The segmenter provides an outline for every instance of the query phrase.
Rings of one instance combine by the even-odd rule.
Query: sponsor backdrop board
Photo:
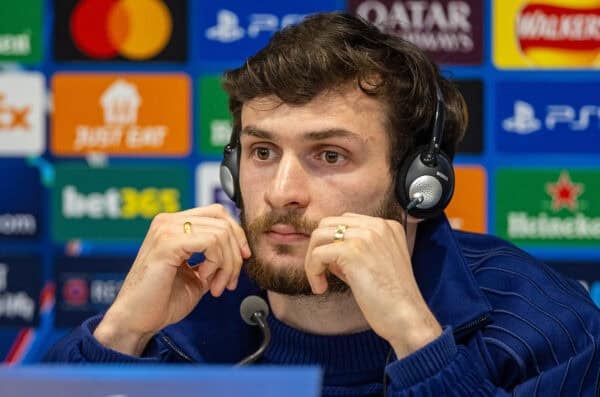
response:
[[[57,0],[54,5],[53,45],[55,58],[62,61],[107,62],[117,61],[123,62],[166,61],[179,62],[187,60],[187,0],[145,1]]]
[[[54,268],[54,275],[56,282],[56,303],[55,326],[60,328],[73,327],[79,324],[87,318],[99,312],[106,310],[114,300],[120,288],[124,278],[132,263],[134,257],[109,257],[105,256],[97,257],[93,256],[84,258],[78,257],[59,257],[55,259]]]
[[[416,44],[425,50],[437,63],[446,64],[477,65],[483,62],[483,5],[481,0],[443,1],[354,0],[348,0],[348,10],[355,15],[360,16],[376,25],[382,30],[388,33],[397,35]]]
[[[42,287],[42,266],[40,257],[34,256],[4,256],[0,255],[0,327],[14,327],[18,326],[27,327],[34,327],[38,325],[39,321],[39,300]]]
[[[0,359],[7,363],[36,363],[55,340],[92,313],[104,310],[114,298],[154,215],[219,202],[235,217],[240,213],[219,185],[219,160],[231,134],[232,120],[220,81],[222,71],[240,66],[278,31],[317,11],[343,10],[367,19],[385,31],[414,42],[428,53],[461,90],[468,106],[469,123],[465,139],[456,147],[456,194],[446,213],[453,227],[460,230],[493,234],[509,240],[585,285],[600,306],[600,97],[598,0],[307,0],[303,1],[191,0],[23,0],[0,2],[0,265],[0,299],[22,302],[0,313]]]
[[[39,169],[34,167],[10,165],[0,162],[0,205],[0,241],[31,240],[38,240],[41,235],[43,221],[42,210],[43,204],[41,178]]]
[[[17,62],[27,64],[36,64],[42,62],[42,38],[44,6],[44,2],[39,0],[23,0],[19,1],[5,1],[0,7],[0,62]]]
[[[176,212],[189,208],[191,203],[189,195],[189,177],[186,167],[165,167],[120,166],[91,169],[85,166],[65,165],[56,165],[56,177],[52,191],[52,227],[54,239],[58,241],[67,241],[71,239],[100,240],[128,240],[141,241],[153,217],[162,212]]]
[[[568,68],[581,69],[585,68],[596,69],[600,66],[600,55],[599,39],[597,30],[599,5],[597,0],[502,0],[493,2],[493,22],[494,48],[493,53],[494,63],[500,68],[512,68],[549,69]]]
[[[198,50],[198,59],[205,61],[231,61],[236,63],[255,53],[265,45],[273,33],[288,25],[296,23],[308,14],[320,11],[332,11],[338,8],[339,2],[332,0],[310,0],[287,2],[276,0],[262,0],[258,2],[249,2],[245,0],[228,0],[223,2],[211,1],[204,2],[192,12],[196,27],[196,35]]]
[[[52,88],[54,100],[54,114],[51,131],[51,147],[54,154],[61,155],[81,156],[91,152],[98,152],[110,155],[149,156],[182,156],[188,154],[190,147],[190,108],[190,89],[187,74],[124,74],[120,75],[106,74],[61,73],[53,75]]]
[[[588,153],[592,155],[600,153],[600,101],[598,93],[600,89],[600,82],[527,81],[511,82],[501,81],[496,88],[496,107],[497,121],[495,127],[495,138],[498,151],[506,153]]]
[[[498,235],[526,246],[579,247],[598,247],[600,241],[600,170],[585,169],[511,169],[499,169],[496,176],[496,231]],[[518,190],[516,195],[516,185]]]
[[[38,72],[21,72],[17,73],[0,73],[0,156],[18,156],[39,155],[43,153],[46,145],[45,114],[46,101],[44,76]]]

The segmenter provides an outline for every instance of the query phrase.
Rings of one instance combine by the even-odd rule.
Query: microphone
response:
[[[269,309],[267,304],[264,299],[256,295],[252,295],[245,298],[240,305],[240,315],[245,322],[250,325],[256,325],[260,327],[263,337],[262,343],[256,351],[236,364],[236,366],[246,365],[254,362],[261,357],[270,342],[271,334],[266,319],[269,314]]]

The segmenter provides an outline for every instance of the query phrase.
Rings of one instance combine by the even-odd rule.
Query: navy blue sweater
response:
[[[453,231],[443,216],[419,225],[413,258],[413,267],[421,292],[444,330],[440,337],[416,352],[398,360],[394,355],[385,363],[391,346],[371,331],[341,336],[325,336],[308,334],[291,328],[271,316],[272,341],[260,362],[281,365],[318,364],[324,370],[322,396],[373,396],[382,394],[384,373],[387,377],[387,396],[503,396],[513,394],[519,396],[600,396],[600,311],[578,283],[563,277],[510,244],[492,237]],[[260,342],[258,330],[246,325],[239,317],[239,304],[246,295],[262,293],[242,275],[238,289],[217,299],[206,296],[186,319],[163,330],[153,338],[140,358],[127,356],[103,347],[91,335],[102,316],[92,317],[61,341],[48,354],[45,360],[60,362],[120,362],[143,363],[173,362],[190,363],[235,363],[255,350]]]

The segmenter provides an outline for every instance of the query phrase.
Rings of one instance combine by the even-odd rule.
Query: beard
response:
[[[285,224],[293,226],[298,233],[311,234],[318,226],[319,220],[310,219],[294,210],[283,212],[269,212],[248,223],[245,213],[243,204],[240,213],[241,225],[246,234],[252,254],[250,258],[245,261],[245,270],[248,275],[260,288],[291,296],[310,296],[314,295],[305,273],[304,264],[291,264],[279,268],[270,262],[259,249],[259,238],[275,224]],[[372,209],[360,213],[370,216],[401,221],[402,209],[392,193],[388,193],[382,201]],[[342,280],[327,270],[326,275],[328,286],[326,294],[345,293],[349,291],[349,286]],[[276,255],[288,255],[300,249],[296,246],[285,244],[278,244],[274,246]]]

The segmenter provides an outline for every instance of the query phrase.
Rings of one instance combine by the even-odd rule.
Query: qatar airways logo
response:
[[[482,21],[482,2],[470,1],[433,1],[347,0],[350,11],[376,25],[384,32],[397,35],[417,45],[430,53],[438,53],[434,57],[437,61],[449,63],[468,63],[473,60],[480,58]],[[465,56],[474,52],[478,54],[474,57],[473,53],[470,58]],[[453,58],[448,58],[449,53],[453,54]]]

